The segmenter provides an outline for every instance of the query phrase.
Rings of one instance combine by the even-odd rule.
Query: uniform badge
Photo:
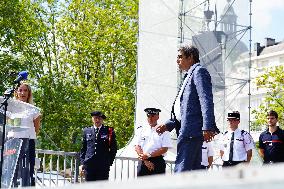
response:
[[[235,140],[240,141],[244,141],[244,139],[238,139],[238,138]]]
[[[86,139],[89,140],[92,138],[92,134],[91,133],[87,133],[86,135]]]
[[[106,135],[101,135],[101,139],[105,139],[109,137]]]

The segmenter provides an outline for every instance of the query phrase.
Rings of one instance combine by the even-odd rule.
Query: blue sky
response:
[[[284,27],[282,23],[284,22],[284,0],[253,0],[252,3],[252,26],[253,28],[252,33],[252,37],[253,43],[258,42],[259,42],[264,45],[264,38],[267,37],[275,38],[277,40],[275,41],[280,41],[284,40]],[[236,0],[239,1],[249,1],[247,0]]]
[[[284,41],[284,0],[252,0],[252,28],[253,26],[252,35],[252,43],[259,42],[263,45],[264,43],[264,38],[268,37],[275,38],[277,42],[280,41]],[[231,0],[230,3],[234,2],[233,7],[238,17],[238,24],[245,25],[249,25],[249,0]],[[219,11],[218,15],[220,15],[226,4],[228,0],[210,0],[211,7],[217,3],[217,7]],[[248,38],[248,34],[243,38]]]
[[[259,42],[263,43],[264,38],[267,37],[275,38],[277,40],[275,41],[280,41],[284,40],[284,24],[283,26],[284,20],[284,0],[255,0],[255,5],[253,5],[254,10],[253,11],[253,39],[255,39]]]

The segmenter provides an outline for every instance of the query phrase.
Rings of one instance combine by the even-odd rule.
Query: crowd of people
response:
[[[212,166],[213,160],[214,152],[211,142],[216,135],[220,133],[215,121],[211,77],[208,71],[199,62],[199,52],[197,48],[189,45],[185,45],[180,48],[178,52],[177,61],[180,70],[184,71],[184,80],[172,106],[171,114],[168,120],[164,123],[158,124],[160,109],[152,107],[144,109],[149,124],[137,127],[133,148],[136,152],[139,161],[137,169],[137,176],[160,174],[166,173],[166,164],[164,158],[168,150],[173,147],[170,132],[175,129],[177,136],[177,150],[174,170],[176,173],[202,169],[208,169]],[[102,111],[95,111],[91,113],[93,125],[89,127],[84,128],[80,156],[81,169],[86,181],[108,180],[110,168],[114,161],[117,151],[117,145],[116,136],[114,128],[104,125],[104,121],[106,117]],[[218,149],[223,162],[223,167],[233,166],[243,163],[248,163],[251,161],[255,144],[249,132],[238,128],[241,116],[238,111],[228,112],[227,118],[228,124],[228,130],[220,135]],[[36,111],[27,112],[21,119],[24,124],[30,128],[26,131],[18,131],[12,130],[8,132],[8,138],[19,138],[23,140],[23,144],[20,150],[19,160],[17,166],[14,177],[14,186],[18,185],[17,179],[21,176],[25,186],[35,186],[34,176],[33,178],[35,159],[35,140],[40,128],[40,111]],[[259,136],[259,153],[265,164],[284,162],[284,131],[277,126],[278,118],[278,113],[272,110],[267,113],[268,128]],[[21,83],[17,88],[15,94],[15,98],[20,101],[33,104],[31,87],[26,83]],[[19,169],[24,164],[29,170],[28,176]]]

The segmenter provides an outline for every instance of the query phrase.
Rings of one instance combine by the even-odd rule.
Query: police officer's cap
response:
[[[92,117],[93,116],[97,116],[103,118],[101,119],[106,119],[106,116],[100,111],[94,111],[90,113]]]
[[[161,110],[156,108],[147,108],[143,110],[148,114],[146,115],[150,115],[159,114],[160,111],[161,113]]]
[[[236,119],[240,120],[240,113],[237,111],[232,111],[234,112],[229,112],[228,115],[227,119]]]

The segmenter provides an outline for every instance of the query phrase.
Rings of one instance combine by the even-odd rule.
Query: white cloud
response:
[[[252,18],[254,26],[260,30],[268,28],[272,21],[272,15],[273,11],[283,11],[284,13],[284,1],[282,0],[255,0],[257,1],[253,1],[253,16]]]

